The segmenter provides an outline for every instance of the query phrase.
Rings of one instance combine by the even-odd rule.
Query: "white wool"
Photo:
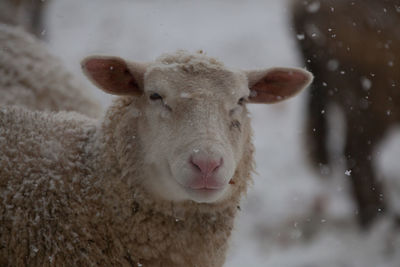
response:
[[[159,69],[161,70],[166,69],[170,70],[174,68],[178,71],[178,70],[182,69],[188,72],[199,72],[203,71],[208,72],[215,70],[220,70],[224,69],[224,64],[216,59],[211,57],[206,56],[202,51],[193,54],[185,50],[179,50],[174,53],[167,53],[162,55],[156,59],[154,63],[151,64],[150,71],[154,69]]]
[[[156,63],[164,64],[166,65],[175,64],[179,64],[187,66],[190,65],[203,65],[209,67],[216,67],[220,68],[224,67],[224,64],[216,59],[206,56],[206,54],[201,51],[198,51],[198,52],[194,54],[189,52],[185,50],[179,50],[174,53],[167,53],[162,55],[156,59]]]
[[[25,32],[20,28],[12,26],[8,26],[0,23],[0,105],[16,105],[23,106],[32,110],[47,110],[52,111],[67,110],[76,111],[92,117],[97,117],[101,111],[100,107],[80,83],[63,65],[57,58],[50,54],[44,43],[38,40],[30,34]]]

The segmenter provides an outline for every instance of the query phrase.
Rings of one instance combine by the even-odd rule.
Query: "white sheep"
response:
[[[94,84],[109,93],[122,96],[116,99],[100,122],[72,113],[63,112],[59,113],[34,112],[16,107],[0,107],[0,265],[21,266],[187,266],[210,267],[223,265],[230,235],[241,196],[245,194],[253,167],[253,148],[247,103],[273,103],[294,95],[310,83],[312,75],[304,70],[279,68],[248,72],[229,69],[217,60],[198,53],[179,52],[165,55],[151,63],[133,63],[114,57],[90,57],[81,62],[84,72]]]
[[[101,112],[101,108],[73,75],[70,74],[59,60],[48,52],[44,43],[38,40],[30,34],[17,27],[0,24],[0,105],[18,105],[33,110],[39,110],[56,111],[65,110],[76,111],[96,118]]]

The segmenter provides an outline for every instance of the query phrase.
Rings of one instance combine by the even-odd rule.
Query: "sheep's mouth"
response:
[[[176,180],[177,183],[183,188],[188,191],[207,192],[216,192],[224,190],[226,187],[225,185],[217,187],[210,187],[206,186],[198,187],[194,187],[187,185],[185,185],[180,182]]]
[[[184,184],[178,181],[177,181],[179,184],[187,190],[190,190],[200,192],[215,192],[224,190],[227,186],[228,185],[223,183],[213,184],[206,184],[208,183],[200,184]]]
[[[188,195],[189,198],[194,201],[200,203],[210,203],[218,201],[221,197],[227,188],[227,186],[216,188],[200,187],[202,188],[193,188],[180,184],[181,187],[185,190]]]

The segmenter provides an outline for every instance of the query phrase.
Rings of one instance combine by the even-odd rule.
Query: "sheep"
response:
[[[153,62],[147,63],[130,62],[117,57],[91,56],[82,61],[83,72],[95,85],[109,94],[118,95],[101,119],[93,119],[76,113],[32,111],[16,106],[3,106],[0,110],[0,219],[0,265],[22,266],[187,266],[210,267],[223,265],[240,199],[246,192],[253,167],[253,145],[247,103],[275,103],[291,97],[307,86],[313,80],[310,72],[295,68],[275,68],[253,71],[232,70],[219,61],[204,54],[179,51],[163,55]]]
[[[400,24],[400,13],[397,5],[398,1],[388,0],[381,1],[371,0],[336,1],[332,0],[322,1],[295,1],[292,10],[293,25],[298,38],[298,44],[307,66],[316,76],[310,90],[307,116],[308,148],[313,162],[322,166],[323,171],[328,168],[333,153],[328,149],[328,135],[331,131],[328,127],[327,118],[331,113],[330,105],[335,104],[345,114],[345,148],[342,155],[346,162],[347,174],[351,177],[352,189],[356,204],[359,224],[364,228],[372,224],[387,208],[382,180],[378,178],[374,164],[376,157],[376,149],[390,128],[400,122],[399,66],[400,56],[400,29],[394,26]]]
[[[95,118],[101,114],[101,108],[93,99],[89,92],[84,90],[85,88],[63,65],[59,59],[49,53],[44,43],[25,31],[18,27],[0,24],[0,105],[18,105],[33,110],[62,111],[60,110],[75,111]]]

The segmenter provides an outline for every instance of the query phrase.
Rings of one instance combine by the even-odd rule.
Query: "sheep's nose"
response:
[[[222,157],[218,158],[219,159],[211,158],[207,158],[192,156],[190,161],[193,166],[201,173],[203,177],[208,177],[215,173],[223,163],[223,161]]]

